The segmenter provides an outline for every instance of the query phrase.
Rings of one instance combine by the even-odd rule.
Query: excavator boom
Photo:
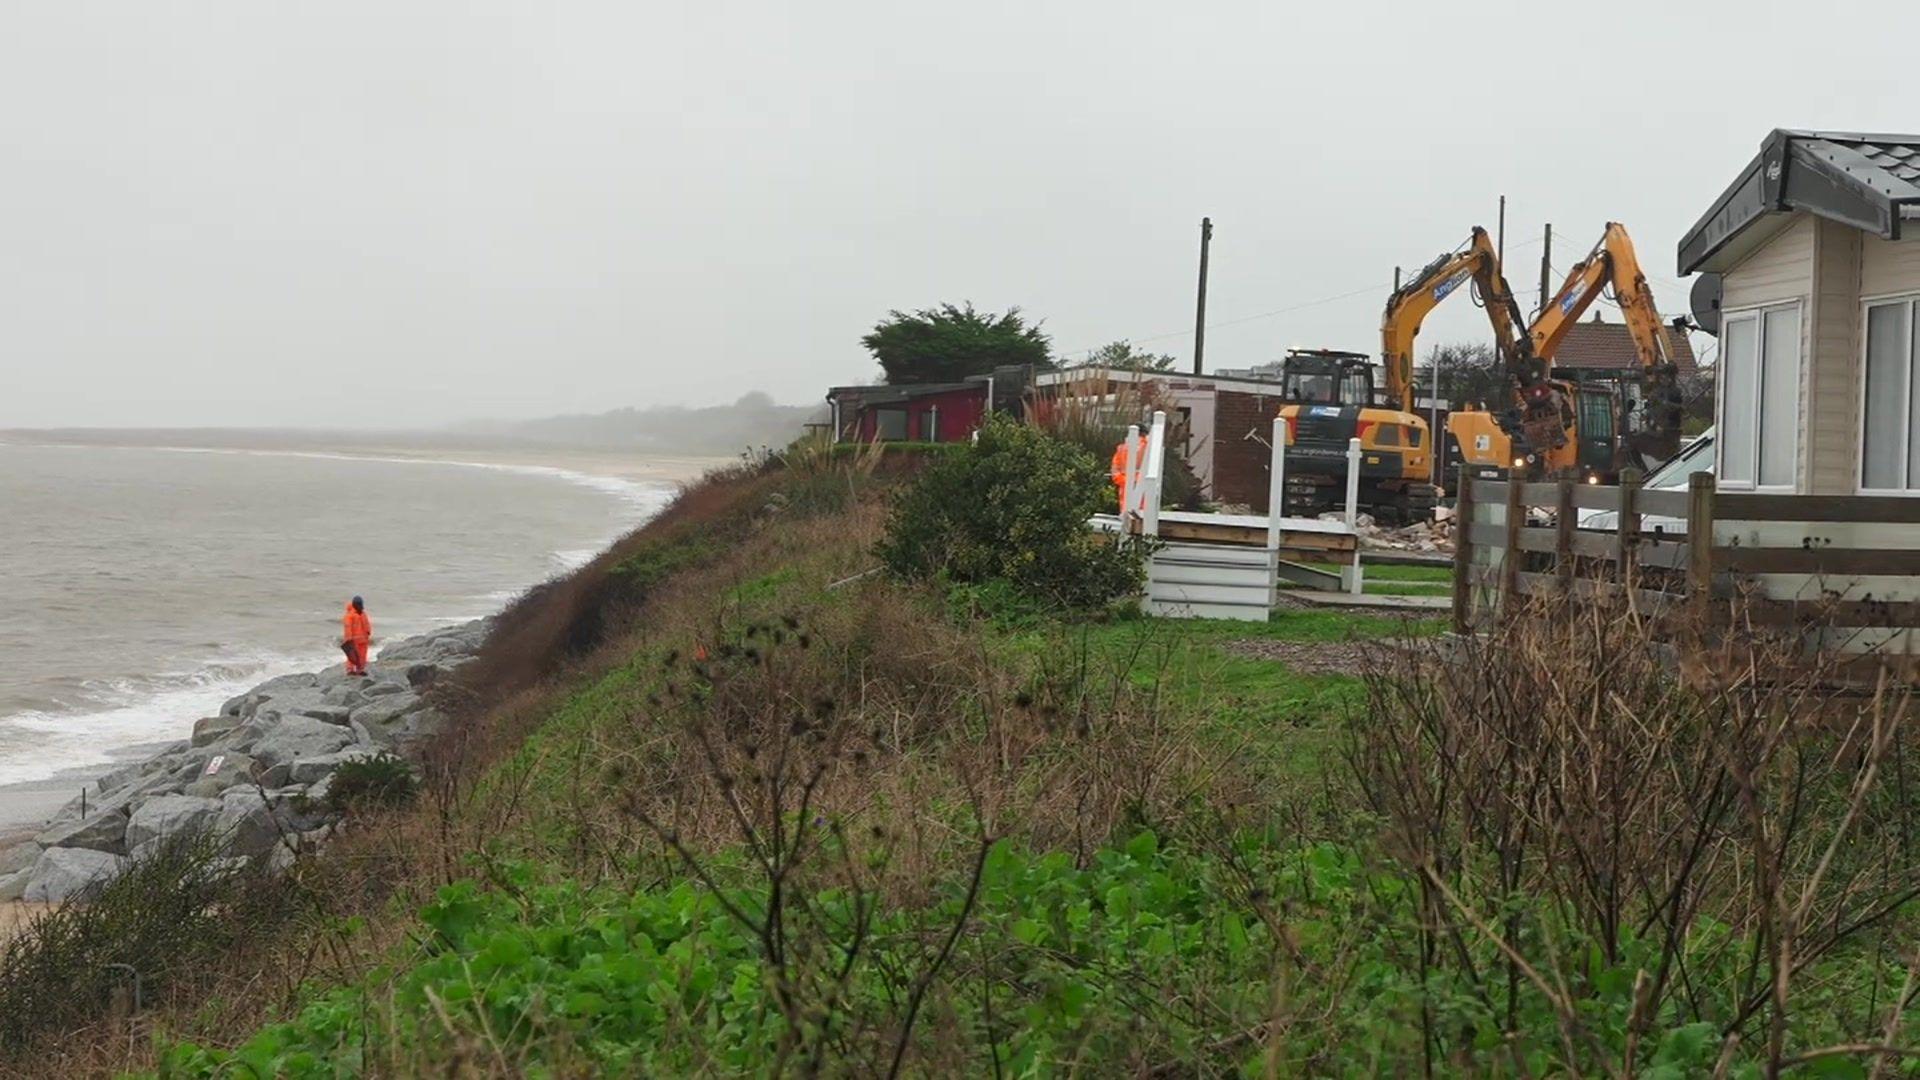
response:
[[[1610,287],[1634,342],[1641,369],[1643,422],[1628,437],[1628,446],[1645,467],[1677,453],[1681,415],[1678,370],[1670,351],[1670,341],[1631,241],[1623,225],[1609,221],[1600,241],[1586,258],[1574,266],[1565,283],[1533,322],[1528,334],[1532,353],[1549,363],[1581,315]]]
[[[1484,228],[1475,227],[1466,245],[1437,258],[1389,297],[1382,323],[1382,353],[1389,399],[1404,411],[1414,411],[1413,372],[1415,340],[1427,315],[1462,285],[1471,281],[1479,292],[1493,327],[1500,355],[1509,356],[1524,348],[1517,330],[1526,323],[1501,272],[1498,253]]]

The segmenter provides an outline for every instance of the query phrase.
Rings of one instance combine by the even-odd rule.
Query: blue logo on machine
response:
[[[1442,282],[1434,288],[1433,295],[1436,303],[1443,300],[1470,277],[1470,272],[1462,271]]]
[[[1309,408],[1309,415],[1317,417],[1333,417],[1337,418],[1341,412],[1341,408],[1334,406],[1314,406]]]
[[[1578,292],[1572,292],[1562,299],[1560,306],[1563,314],[1570,314],[1576,305],[1579,296]]]

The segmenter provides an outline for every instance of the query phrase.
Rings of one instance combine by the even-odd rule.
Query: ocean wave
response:
[[[171,453],[293,458],[319,460],[436,466],[494,470],[522,475],[551,477],[613,496],[651,515],[664,508],[677,489],[677,484],[665,481],[643,481],[545,465],[473,461],[454,458],[419,457],[327,451],[289,450],[236,447],[207,447],[156,445],[132,445],[50,442],[36,445],[41,447],[99,450],[155,451]]]
[[[71,770],[109,766],[129,747],[188,736],[196,719],[216,713],[223,702],[265,681],[284,674],[321,669],[339,657],[326,654],[222,654],[197,666],[142,675],[87,678],[74,687],[77,693],[35,703],[31,708],[0,714],[0,785],[43,780]],[[624,525],[592,547],[569,547],[549,552],[553,576],[568,574],[591,561],[611,541],[665,509],[677,490],[675,484],[598,475],[552,466],[314,451],[172,446],[102,447],[73,444],[40,444],[90,449],[115,449],[368,462],[478,469],[549,478],[588,488],[615,499],[633,511]],[[535,582],[472,597],[472,608],[388,620],[381,625],[391,641],[495,612]]]
[[[44,780],[69,770],[111,764],[119,751],[134,745],[180,739],[190,734],[195,720],[215,714],[225,701],[268,679],[324,666],[327,657],[257,654],[219,659],[199,669],[162,676],[99,680],[91,689],[96,701],[73,709],[30,709],[0,717],[0,785]]]

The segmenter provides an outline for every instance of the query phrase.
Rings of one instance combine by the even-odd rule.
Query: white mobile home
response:
[[[1810,494],[1920,494],[1920,362],[1915,329],[1920,322],[1920,136],[1777,130],[1680,243],[1679,271],[1706,275],[1696,287],[1696,316],[1720,337],[1717,381],[1718,489]]]

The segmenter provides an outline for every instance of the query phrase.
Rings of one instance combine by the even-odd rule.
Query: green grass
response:
[[[1259,781],[1320,797],[1339,769],[1340,724],[1365,702],[1365,687],[1358,673],[1297,672],[1282,661],[1237,653],[1227,648],[1231,643],[1263,639],[1307,644],[1431,635],[1446,628],[1443,619],[1417,620],[1348,611],[1283,609],[1273,613],[1265,623],[1155,618],[1132,614],[1105,622],[1031,625],[995,636],[996,647],[1011,658],[1028,663],[1043,655],[1080,657],[1094,679],[1124,677],[1136,688],[1155,690],[1174,714],[1202,718],[1201,730]]]
[[[1371,595],[1425,596],[1451,596],[1453,574],[1451,567],[1391,564],[1364,564],[1364,593]],[[1338,574],[1344,567],[1340,564],[1324,562],[1301,563],[1315,570]]]

